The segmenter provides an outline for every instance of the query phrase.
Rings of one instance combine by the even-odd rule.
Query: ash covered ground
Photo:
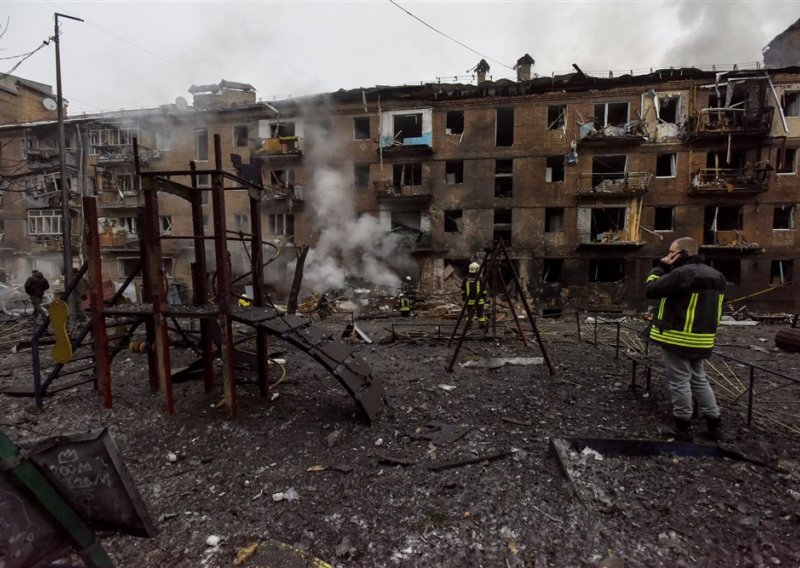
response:
[[[453,373],[444,370],[454,351],[444,340],[410,336],[379,345],[393,323],[420,323],[431,320],[376,319],[357,322],[375,343],[359,347],[373,374],[384,382],[389,402],[380,419],[368,426],[338,382],[306,355],[273,339],[270,350],[283,350],[288,374],[265,399],[259,397],[252,370],[239,369],[239,417],[227,421],[221,391],[205,397],[201,382],[175,384],[176,416],[165,415],[159,394],[150,392],[145,357],[125,352],[114,360],[113,409],[103,409],[90,385],[72,388],[47,399],[44,410],[36,410],[31,399],[0,396],[2,429],[20,445],[47,436],[109,428],[160,534],[152,539],[110,535],[102,543],[119,566],[221,567],[240,566],[313,566],[317,560],[336,566],[605,566],[800,566],[800,448],[796,432],[800,393],[786,382],[760,386],[754,425],[746,426],[746,369],[717,360],[719,394],[728,439],[722,446],[746,458],[618,455],[567,444],[554,452],[552,439],[583,438],[670,440],[671,413],[664,376],[654,375],[651,390],[631,389],[631,363],[608,346],[596,347],[578,339],[576,319],[565,317],[536,321],[556,373],[551,376],[545,365],[466,368],[463,363],[494,357],[539,357],[535,344],[525,347],[514,333],[465,341]],[[719,351],[800,377],[799,356],[778,351],[773,344],[779,326],[721,327]],[[0,386],[30,377],[29,353],[3,353]],[[173,349],[174,369],[195,358],[189,350]],[[339,336],[347,320],[329,320],[315,324]],[[613,339],[613,327],[601,333],[601,342]],[[623,341],[637,342],[635,333],[622,332]]]

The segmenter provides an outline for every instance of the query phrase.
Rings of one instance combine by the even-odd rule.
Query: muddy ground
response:
[[[454,350],[443,340],[411,338],[360,347],[375,376],[384,381],[389,403],[379,420],[368,426],[340,384],[306,355],[274,341],[270,349],[283,350],[288,374],[261,399],[250,370],[240,369],[239,417],[231,422],[218,404],[223,395],[205,396],[199,381],[175,385],[176,415],[165,415],[160,396],[149,390],[145,358],[125,352],[114,361],[113,409],[103,409],[90,385],[69,389],[48,399],[42,412],[34,408],[32,399],[0,396],[0,427],[19,444],[47,436],[109,427],[160,534],[151,539],[109,535],[102,543],[119,566],[231,567],[239,553],[241,566],[376,566],[605,566],[800,566],[800,447],[796,431],[800,392],[783,381],[779,390],[757,396],[755,423],[746,426],[747,396],[739,397],[747,380],[747,369],[717,361],[719,393],[728,440],[722,445],[746,458],[623,455],[603,449],[550,441],[566,438],[670,440],[670,406],[663,376],[654,375],[651,390],[631,389],[631,363],[606,346],[579,341],[574,314],[536,321],[556,374],[550,375],[545,364],[466,369],[461,364],[490,357],[539,356],[539,348],[524,346],[514,334],[465,341],[453,373],[444,370]],[[721,327],[720,351],[800,377],[799,356],[780,352],[773,345],[779,325]],[[30,376],[29,353],[0,354],[0,386]],[[399,318],[361,321],[359,325],[373,339],[385,338],[392,323],[410,323]],[[173,350],[175,368],[193,358],[190,350]],[[316,324],[338,335],[346,319]],[[607,327],[600,341],[612,341],[616,331]],[[636,334],[623,330],[622,341],[636,343]],[[642,329],[645,323],[632,320],[631,327]],[[697,443],[714,446],[698,434]]]

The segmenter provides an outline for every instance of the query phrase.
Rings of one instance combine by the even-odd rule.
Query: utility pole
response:
[[[55,46],[56,66],[57,112],[60,161],[60,185],[62,205],[63,274],[65,290],[68,281],[71,276],[72,261],[71,238],[71,216],[69,200],[69,192],[66,163],[66,153],[64,115],[64,106],[61,77],[60,56],[59,25],[59,17],[83,22],[82,19],[59,13],[55,13],[54,17],[55,23],[55,32],[54,36]],[[70,320],[73,320],[76,309],[76,296],[71,294],[68,300],[70,315]]]

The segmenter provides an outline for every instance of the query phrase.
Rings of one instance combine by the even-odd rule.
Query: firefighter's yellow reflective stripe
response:
[[[691,332],[695,317],[696,308],[699,296],[699,293],[691,293],[690,300],[686,312],[686,319],[685,319],[683,331],[687,333]]]
[[[648,283],[659,278],[659,276],[655,274],[650,274],[646,280],[646,283]]]
[[[720,294],[719,296],[718,305],[718,314],[717,321],[719,324],[719,320],[720,322],[722,316],[723,308],[724,295]]]
[[[654,326],[649,334],[651,338],[660,342],[680,346],[695,348],[713,348],[715,341],[715,334],[712,333],[708,334],[686,333],[673,330],[659,330]]]
[[[657,316],[659,320],[662,320],[663,318],[665,307],[666,302],[666,298],[662,298],[659,305],[658,316]]]

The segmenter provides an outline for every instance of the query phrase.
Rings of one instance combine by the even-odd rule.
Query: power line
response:
[[[492,58],[477,51],[465,44],[448,35],[427,23],[398,4],[393,0],[389,0],[389,2],[406,13],[410,16],[437,33],[458,44],[476,54],[482,57],[505,67],[509,69],[513,70],[514,68]]]
[[[21,60],[14,65],[11,70],[6,73],[0,75],[0,80],[4,79],[10,75],[26,60],[34,54],[40,50],[50,44],[50,39],[48,39],[43,41],[41,45],[34,50],[25,55]]]

